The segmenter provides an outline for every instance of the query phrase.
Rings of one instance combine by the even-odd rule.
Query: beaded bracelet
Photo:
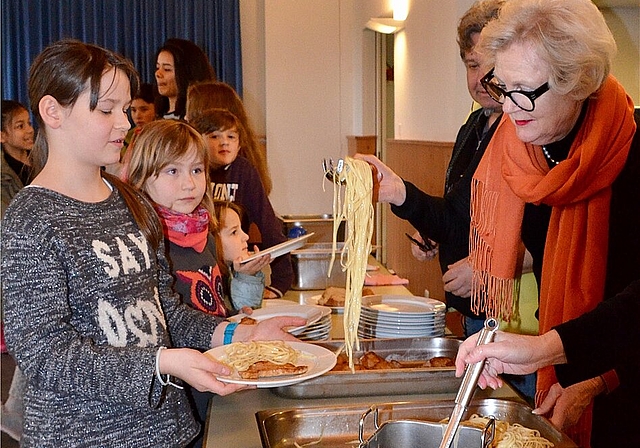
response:
[[[227,325],[224,331],[224,335],[223,344],[226,345],[231,344],[234,333],[238,324],[237,322],[232,322]]]
[[[159,364],[160,352],[168,347],[160,346],[157,351],[156,356],[155,368],[156,376],[159,382],[163,386],[169,385],[175,387],[179,389],[183,389],[183,386],[178,385],[174,383],[170,380],[170,376],[168,373],[166,376],[166,380],[163,379],[160,371]]]

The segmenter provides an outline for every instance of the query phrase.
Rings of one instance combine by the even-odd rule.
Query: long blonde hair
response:
[[[131,149],[131,157],[128,168],[128,182],[141,191],[145,191],[145,183],[149,178],[157,176],[163,168],[172,162],[183,157],[195,148],[199,157],[203,160],[205,167],[209,165],[209,157],[208,146],[199,132],[186,122],[168,119],[166,120],[157,120],[146,124],[130,145]],[[218,226],[212,199],[208,169],[205,169],[206,189],[201,204],[210,214],[210,231],[217,232]]]
[[[233,88],[224,82],[214,81],[206,81],[190,85],[187,94],[187,108],[186,115],[190,121],[200,114],[209,109],[218,108],[227,109],[238,118],[244,130],[244,135],[239,154],[249,160],[259,173],[265,191],[268,197],[272,189],[272,182],[269,171],[265,152],[259,143],[241,99]]]

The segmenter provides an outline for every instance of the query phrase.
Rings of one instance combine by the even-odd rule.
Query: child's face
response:
[[[76,159],[68,162],[85,166],[106,166],[119,162],[121,150],[123,148],[125,136],[130,127],[129,120],[126,111],[130,102],[130,86],[128,77],[121,71],[117,70],[114,77],[114,70],[108,70],[102,77],[98,103],[94,110],[90,111],[90,89],[86,88],[79,96],[74,106],[66,109],[63,127],[55,129],[63,144],[72,149],[66,152]]]
[[[228,165],[236,159],[240,148],[239,143],[239,134],[236,128],[234,127],[227,130],[213,132],[205,135],[205,139],[209,147],[210,159],[211,167],[216,168]]]
[[[249,255],[247,242],[249,238],[247,234],[242,231],[239,217],[237,213],[228,207],[225,212],[224,220],[225,224],[220,230],[220,234],[225,262],[230,263],[239,258],[244,259]]]
[[[27,151],[32,149],[34,142],[34,130],[31,124],[29,114],[26,110],[21,109],[14,114],[6,125],[6,130],[2,130],[0,134],[0,140],[4,146],[20,151]]]
[[[134,123],[138,127],[155,120],[155,104],[146,102],[143,98],[136,98],[131,102],[130,111],[132,119]]]
[[[170,98],[174,98],[178,96],[178,89],[175,77],[175,68],[173,55],[167,51],[161,51],[158,56],[157,61],[155,74],[159,95]]]
[[[198,154],[195,146],[181,158],[176,160],[162,168],[157,176],[148,178],[144,184],[144,189],[152,200],[158,204],[179,213],[188,214],[193,212],[200,204],[204,196],[207,187],[206,182],[204,161]]]

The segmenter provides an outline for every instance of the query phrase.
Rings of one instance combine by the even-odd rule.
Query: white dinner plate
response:
[[[272,259],[274,259],[280,256],[290,252],[301,247],[305,244],[307,239],[316,233],[312,232],[310,233],[284,242],[261,251],[256,253],[241,261],[241,264],[243,264],[260,257],[264,255],[270,254]]]
[[[380,313],[392,315],[400,313],[401,315],[405,314],[407,315],[424,314],[428,315],[435,312],[446,310],[446,306],[443,302],[433,299],[417,296],[387,295],[373,295],[362,298],[362,306],[376,311]]]
[[[307,324],[302,326],[288,328],[288,331],[294,335],[304,330],[307,326],[316,322],[326,315],[330,314],[331,310],[327,307],[295,304],[256,309],[250,316],[243,313],[236,314],[228,319],[233,322],[240,322],[245,317],[249,317],[259,322],[269,318],[283,316],[293,316],[303,318],[307,320]]]
[[[336,355],[331,351],[321,346],[302,342],[287,342],[285,343],[301,353],[296,364],[309,366],[307,372],[303,374],[273,377],[274,378],[263,378],[255,380],[243,379],[235,371],[229,376],[218,376],[217,379],[223,382],[228,383],[250,385],[254,385],[260,388],[269,388],[285,386],[295,384],[321,375],[329,371],[335,366],[337,359]],[[227,361],[227,356],[225,352],[225,346],[218,346],[206,352],[206,354],[223,363]]]
[[[420,323],[405,323],[401,322],[397,323],[393,322],[387,322],[375,319],[369,318],[361,314],[359,323],[362,325],[371,325],[376,326],[380,328],[395,329],[405,329],[411,331],[432,328],[438,326],[445,326],[445,320]]]

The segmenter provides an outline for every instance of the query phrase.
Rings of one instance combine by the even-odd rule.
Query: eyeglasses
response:
[[[525,111],[530,112],[535,109],[535,105],[534,100],[549,90],[549,86],[547,82],[536,89],[532,91],[525,91],[517,90],[507,91],[498,85],[494,75],[494,69],[491,69],[481,80],[481,84],[492,99],[501,104],[503,104],[506,97],[509,97],[516,106]]]

